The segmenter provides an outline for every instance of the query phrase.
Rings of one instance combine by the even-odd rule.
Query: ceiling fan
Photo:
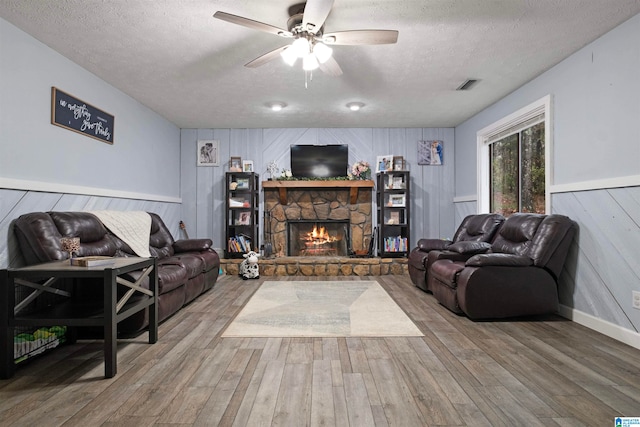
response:
[[[293,66],[298,58],[302,59],[303,69],[307,71],[312,71],[318,68],[325,73],[332,76],[338,76],[342,74],[342,70],[332,55],[333,50],[328,46],[335,45],[362,45],[393,44],[397,42],[398,31],[392,30],[351,30],[328,33],[324,33],[324,24],[333,6],[334,0],[308,0],[307,2],[291,6],[288,10],[290,17],[287,21],[287,30],[264,23],[224,12],[217,11],[213,16],[224,21],[295,40],[290,44],[280,47],[261,56],[246,64],[245,67],[256,68],[280,56],[288,65]]]

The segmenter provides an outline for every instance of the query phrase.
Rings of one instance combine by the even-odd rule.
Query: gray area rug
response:
[[[376,337],[399,336],[424,336],[417,327],[379,284],[373,281],[265,281],[221,336],[226,337]]]

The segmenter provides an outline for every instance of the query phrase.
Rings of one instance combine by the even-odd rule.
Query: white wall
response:
[[[563,314],[626,342],[639,342],[640,311],[631,307],[631,290],[640,291],[640,273],[638,269],[637,252],[640,247],[640,124],[640,15],[637,15],[524,86],[456,128],[456,197],[461,200],[455,211],[468,210],[477,192],[476,134],[479,130],[542,97],[552,94],[553,136],[551,203],[552,212],[566,215],[577,221],[580,229],[559,289]]]
[[[147,108],[4,20],[0,20],[0,187],[19,186],[19,181],[46,183],[55,191],[55,185],[84,187],[138,193],[161,198],[180,198],[179,128]],[[52,85],[115,116],[114,137],[113,146],[50,124]]]

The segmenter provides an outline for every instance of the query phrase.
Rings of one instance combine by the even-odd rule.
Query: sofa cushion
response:
[[[448,259],[444,259],[434,262],[431,266],[429,274],[432,275],[435,279],[452,288],[457,287],[457,277],[461,271],[465,268],[464,264],[460,262],[455,262]]]
[[[486,242],[466,241],[462,241],[451,244],[447,249],[447,250],[455,252],[462,254],[473,255],[471,254],[485,253],[491,248],[491,244]]]
[[[207,272],[211,270],[218,270],[220,266],[220,260],[219,256],[216,252],[212,250],[197,252],[190,254],[193,256],[197,257],[201,259],[203,263],[203,271]]]
[[[156,213],[149,213],[152,220],[150,234],[150,243],[149,241],[151,255],[160,259],[166,258],[174,255],[174,250],[173,248],[174,240],[171,234],[162,220]]]
[[[496,232],[504,220],[504,216],[494,213],[492,214],[480,214],[470,215],[464,218],[460,226],[459,226],[453,239],[454,242],[463,241],[475,241],[490,242],[493,238]]]
[[[447,248],[452,242],[446,239],[420,239],[417,244],[417,248],[425,252],[433,250],[443,250]]]
[[[157,272],[158,280],[158,290],[159,294],[164,294],[183,285],[188,279],[186,270],[181,266],[177,264],[160,264]]]
[[[527,256],[519,255],[497,253],[495,254],[478,254],[470,258],[466,263],[467,266],[473,266],[477,267],[486,266],[500,266],[521,267],[525,267],[533,265],[533,260]]]
[[[191,252],[195,252],[209,250],[212,246],[212,239],[187,239],[185,240],[181,240],[175,241],[173,245],[174,253]]]
[[[167,260],[176,261],[180,263],[186,271],[186,276],[188,280],[204,272],[204,264],[203,259],[192,254],[182,254],[184,255],[175,256],[165,259]]]

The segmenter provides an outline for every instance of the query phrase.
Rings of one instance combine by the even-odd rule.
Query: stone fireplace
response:
[[[366,251],[372,234],[372,181],[268,181],[262,183],[264,192],[264,241],[272,244],[274,253],[277,257],[290,256],[348,256],[349,242],[353,252]],[[314,224],[333,231],[341,241],[331,245],[308,245],[301,242],[300,233],[305,234],[311,232]],[[307,227],[311,226],[311,230],[300,230],[300,226]],[[299,229],[292,234],[291,226]]]

